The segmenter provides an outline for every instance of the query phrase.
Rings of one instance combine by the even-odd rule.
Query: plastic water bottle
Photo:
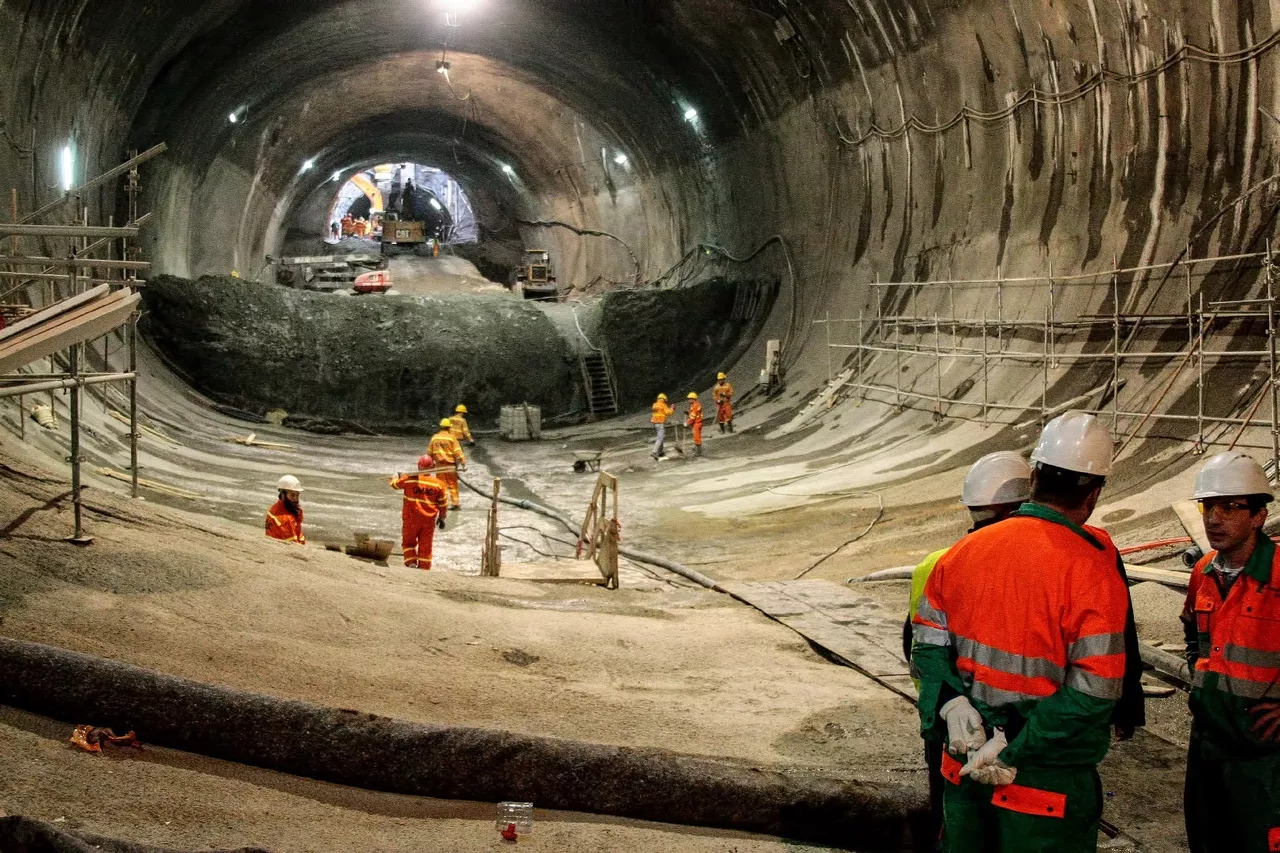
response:
[[[495,828],[506,837],[512,833],[519,835],[531,833],[533,826],[533,803],[527,802],[502,801],[498,804]]]

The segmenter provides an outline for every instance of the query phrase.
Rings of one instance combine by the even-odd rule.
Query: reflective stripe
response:
[[[957,785],[961,784],[961,771],[963,767],[962,763],[950,754],[944,746],[943,751],[941,765],[941,774],[944,779],[952,784]]]
[[[435,506],[435,501],[425,499],[413,498],[406,495],[403,499],[408,502],[432,505]],[[443,489],[441,500],[443,503]]]
[[[1203,688],[1205,680],[1205,671],[1197,666],[1192,679],[1192,688]]]
[[[948,646],[952,644],[951,635],[946,630],[917,623],[912,623],[913,640],[918,643],[940,646]]]
[[[1105,700],[1117,700],[1121,697],[1123,688],[1123,678],[1111,678],[1093,673],[1078,667],[1073,667],[1068,671],[1064,684],[1084,694]]]
[[[1068,798],[1065,794],[1014,784],[996,786],[991,802],[995,807],[1030,815],[1060,819],[1064,817]]]
[[[970,658],[978,665],[1024,678],[1044,678],[1052,680],[1056,685],[1061,684],[1065,673],[1062,667],[1044,658],[1019,655],[989,646],[968,638],[956,636],[955,641],[958,654],[962,657]]]
[[[946,614],[933,606],[926,595],[922,595],[917,606],[917,615],[925,621],[936,625],[944,629],[948,626]]]
[[[1109,633],[1082,637],[1068,647],[1067,652],[1068,659],[1073,661],[1088,657],[1120,654],[1125,652],[1124,633]]]
[[[1231,662],[1259,668],[1280,669],[1280,652],[1270,652],[1230,644],[1223,647],[1222,655],[1224,659]]]
[[[1218,673],[1218,687],[1219,691],[1235,696],[1252,699],[1275,698],[1280,698],[1280,684],[1276,681],[1263,682],[1240,678]]]
[[[971,697],[991,706],[1009,705],[1024,701],[1038,701],[1046,697],[1041,695],[1005,690],[997,688],[980,681],[973,681],[969,689]]]

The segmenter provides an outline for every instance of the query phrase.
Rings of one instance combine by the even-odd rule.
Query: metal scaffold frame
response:
[[[69,393],[71,492],[74,514],[74,532],[69,541],[86,546],[93,538],[84,534],[82,513],[81,450],[82,389],[117,382],[127,382],[131,496],[138,498],[137,312],[134,300],[114,299],[108,294],[136,291],[142,284],[136,274],[149,269],[135,240],[151,214],[138,216],[139,166],[164,152],[168,147],[162,143],[83,183],[60,198],[19,217],[16,189],[11,192],[11,222],[0,224],[0,237],[8,237],[10,253],[0,256],[1,305],[25,296],[31,321],[21,321],[9,332],[18,333],[18,326],[39,321],[56,327],[43,335],[56,341],[75,341],[56,353],[53,344],[46,346],[48,372],[34,373],[28,368],[0,374],[0,399],[15,399],[18,409],[19,438],[26,440],[26,396],[47,393],[52,410],[55,390]],[[129,221],[119,228],[110,216],[106,225],[90,225],[85,193],[101,187],[124,175]],[[53,253],[29,254],[22,253],[22,238],[66,241],[67,255],[56,258]],[[128,370],[112,372],[110,365],[110,335],[117,331],[128,353]],[[102,372],[85,371],[84,366],[99,339],[101,343]],[[32,221],[62,211],[71,224],[39,224]],[[104,305],[99,322],[92,326],[85,315],[97,305]],[[25,360],[18,334],[8,335],[17,350],[16,359]],[[104,413],[110,404],[104,388],[102,395]],[[82,338],[100,332],[100,337],[89,341]],[[44,327],[32,324],[31,331]]]
[[[934,418],[954,417],[987,423],[1013,423],[995,413],[1032,414],[1042,423],[1070,407],[1109,418],[1121,452],[1149,422],[1195,423],[1193,450],[1198,453],[1215,444],[1226,444],[1225,435],[1236,427],[1228,447],[1236,447],[1248,426],[1264,427],[1254,419],[1264,399],[1270,396],[1270,471],[1280,473],[1280,375],[1277,370],[1277,257],[1268,241],[1266,252],[1191,258],[1189,250],[1175,262],[1070,275],[1010,278],[975,279],[869,283],[877,297],[875,317],[832,318],[829,314],[813,323],[825,326],[829,382],[875,400],[903,409],[910,400],[931,403]],[[1261,387],[1239,402],[1252,405],[1243,417],[1205,411],[1206,366],[1252,360],[1263,364],[1266,376]],[[1130,278],[1134,289],[1153,274],[1162,274],[1166,283],[1180,270],[1186,310],[1176,313],[1122,311],[1122,279]],[[1234,263],[1233,273],[1258,269],[1264,286],[1258,298],[1206,300],[1203,287],[1195,288],[1192,280],[1218,274],[1212,267]],[[1040,403],[1020,405],[992,400],[992,370],[1011,365],[1039,369]],[[1051,368],[1105,363],[1112,368],[1105,384],[1072,399],[1051,404]],[[1129,411],[1119,405],[1125,364],[1160,364],[1160,395],[1145,411]],[[1070,320],[1058,319],[1064,292],[1075,288],[1106,289],[1113,308],[1110,314],[1077,314]],[[1208,339],[1229,324],[1256,324],[1259,331],[1239,335],[1267,338],[1264,348],[1209,350]],[[1194,366],[1196,414],[1182,414],[1156,410],[1189,366]],[[1178,349],[1128,350],[1140,328],[1167,330],[1186,325],[1186,343]],[[885,296],[905,293],[908,307],[924,293],[950,302],[950,316],[940,312],[884,313]],[[943,377],[945,360],[981,363],[963,393],[944,394]],[[904,363],[914,359],[931,361],[937,383],[928,391],[903,384]],[[1006,317],[1006,291],[1013,289],[1024,314],[1034,309],[1027,288],[1042,294],[1045,303],[1039,319]],[[956,289],[987,289],[975,316],[959,316],[956,311]],[[1085,352],[1079,345],[1079,337],[1097,342],[1103,332],[1109,339],[1105,350]],[[886,369],[894,375],[892,386],[875,378],[875,372]],[[853,343],[840,341],[839,330],[852,330],[857,335]],[[836,364],[845,364],[851,375],[838,381]],[[1102,401],[1093,409],[1087,403],[1099,393]],[[1215,438],[1207,428],[1224,427]],[[987,307],[993,301],[994,318]]]

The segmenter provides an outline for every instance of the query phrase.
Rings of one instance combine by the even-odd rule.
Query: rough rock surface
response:
[[[94,853],[99,850],[108,853],[175,853],[170,850],[87,834],[66,832],[43,822],[22,817],[0,818],[0,848],[9,853]],[[221,853],[267,853],[259,848],[242,848],[235,851],[224,851]]]

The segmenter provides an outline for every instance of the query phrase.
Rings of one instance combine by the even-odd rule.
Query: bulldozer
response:
[[[541,249],[525,249],[522,265],[516,273],[516,281],[521,287],[524,298],[539,300],[557,300],[559,295],[559,290],[547,250]]]

